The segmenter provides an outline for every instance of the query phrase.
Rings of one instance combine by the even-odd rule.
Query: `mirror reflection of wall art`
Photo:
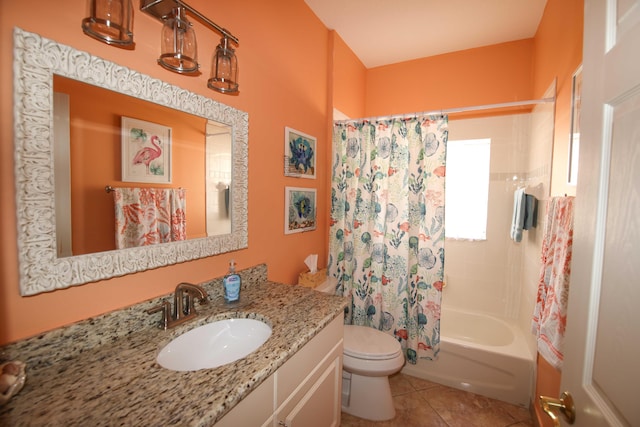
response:
[[[286,176],[316,179],[316,138],[288,127],[285,127],[285,145],[284,149],[285,155],[284,157],[285,163],[284,167]]]
[[[285,187],[285,234],[289,234],[314,230],[316,229],[316,190],[307,188]]]
[[[156,183],[171,183],[171,128],[169,127],[145,121],[126,117],[122,117],[121,123],[122,129],[121,133],[122,157],[122,181],[127,182]]]

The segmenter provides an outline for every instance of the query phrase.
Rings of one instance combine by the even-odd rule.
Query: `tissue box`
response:
[[[315,288],[326,280],[326,273],[327,275],[326,268],[317,271],[316,273],[312,273],[308,271],[306,272],[300,273],[298,283],[298,285],[306,287]]]

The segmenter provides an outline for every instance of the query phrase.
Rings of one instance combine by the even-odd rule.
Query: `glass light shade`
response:
[[[199,67],[197,60],[197,45],[195,32],[191,24],[186,19],[184,8],[176,8],[172,17],[166,20],[163,26],[161,36],[161,54],[158,60],[159,64],[168,70],[179,73],[193,73],[197,71]]]
[[[208,81],[208,87],[214,90],[224,93],[233,93],[238,92],[238,69],[237,58],[233,50],[229,45],[228,38],[224,37],[221,42],[217,47],[213,57],[211,75]]]
[[[90,0],[90,16],[82,20],[82,26],[84,33],[98,40],[108,44],[122,47],[133,46],[133,34],[131,30],[132,24],[133,11],[131,0]]]

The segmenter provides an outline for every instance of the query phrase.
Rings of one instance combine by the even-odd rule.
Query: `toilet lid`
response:
[[[397,356],[401,353],[401,348],[400,343],[391,336],[378,330],[369,327],[350,325],[344,325],[344,354],[353,357],[363,359],[390,359]]]

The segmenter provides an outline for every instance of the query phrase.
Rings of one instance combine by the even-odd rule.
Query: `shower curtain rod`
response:
[[[547,98],[501,103],[489,104],[474,106],[445,109],[412,113],[384,116],[342,120],[337,120],[333,123],[339,123],[351,121],[358,121],[374,119],[389,119],[402,118],[417,115],[437,115],[477,111],[503,108],[523,106],[535,104],[541,104],[555,102],[555,97]]]

